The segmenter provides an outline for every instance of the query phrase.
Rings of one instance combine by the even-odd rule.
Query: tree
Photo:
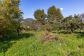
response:
[[[47,14],[47,19],[50,24],[50,26],[51,24],[54,29],[60,28],[58,27],[61,25],[61,21],[63,18],[62,14],[59,8],[57,8],[54,6],[53,6],[49,8]]]
[[[62,21],[64,30],[66,30],[68,32],[74,32],[75,30],[80,28],[81,21],[77,15],[73,15],[75,16],[69,16],[67,17]]]
[[[45,10],[41,10],[39,9],[34,12],[34,16],[37,22],[41,23],[43,25],[45,22],[46,15],[44,11]]]
[[[41,28],[45,23],[46,14],[45,14],[44,10],[41,10],[39,9],[34,12],[34,16],[36,20],[36,24],[38,29],[42,29]]]
[[[1,3],[0,3],[0,19],[1,19],[0,24],[2,24],[0,26],[2,25],[2,27],[0,27],[0,29],[2,29],[3,30],[3,37],[4,35],[8,35],[6,33],[8,33],[9,34],[9,32],[18,32],[18,29],[20,27],[20,19],[21,19],[22,15],[21,15],[21,10],[19,9],[19,3],[20,3],[20,0],[3,0],[3,1],[1,1]],[[0,36],[2,36],[2,34],[0,34]],[[4,24],[4,23],[6,23]],[[5,33],[5,32],[7,32]],[[5,29],[5,30],[4,30]]]

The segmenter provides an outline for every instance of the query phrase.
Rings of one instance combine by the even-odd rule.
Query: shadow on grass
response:
[[[71,32],[63,31],[55,32],[53,31],[52,33],[64,34],[71,34]]]
[[[73,33],[77,34],[77,38],[84,38],[84,32],[75,32]]]
[[[34,36],[34,34],[30,33],[21,33],[19,37],[20,38],[28,38],[32,36]]]
[[[5,52],[12,46],[12,44],[16,43],[16,41],[21,39],[24,38],[28,38],[35,35],[31,33],[22,33],[18,36],[12,36],[11,38],[7,38],[3,41],[0,41],[0,53],[4,53],[4,56],[5,56]]]
[[[72,32],[76,34],[77,38],[84,38],[84,32]],[[61,31],[57,32],[51,32],[53,33],[64,34],[73,34],[71,32]]]

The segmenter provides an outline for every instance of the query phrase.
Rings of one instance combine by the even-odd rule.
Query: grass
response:
[[[77,33],[67,34],[59,33],[61,34],[56,33],[52,33],[55,35],[60,36],[58,37],[62,39],[55,41],[50,41],[43,43],[42,44],[41,39],[44,33],[43,31],[37,32],[31,31],[27,33],[23,33],[21,37],[22,38],[17,38],[17,39],[5,42],[2,43],[1,41],[0,46],[0,50],[1,48],[0,52],[0,56],[84,56],[84,34],[79,32]]]

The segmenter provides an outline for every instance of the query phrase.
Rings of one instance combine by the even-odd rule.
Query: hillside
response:
[[[84,4],[84,0],[64,0],[66,1],[62,0],[0,0],[0,56],[84,56],[84,10],[83,6]]]
[[[83,36],[84,33],[82,33],[78,32],[78,33],[67,34],[59,33],[61,34],[55,33],[51,33],[49,34],[54,34],[54,35],[59,37],[58,40],[55,40],[43,42],[41,41],[42,39],[42,37],[44,33],[42,30],[42,32],[38,32],[30,31],[32,32],[24,33],[23,32],[22,38],[14,40],[12,40],[9,42],[5,44],[3,48],[4,48],[6,49],[0,52],[0,56],[4,56],[5,53],[5,56],[84,56],[84,34]],[[9,46],[11,47],[8,47]],[[3,52],[4,51],[6,52]]]

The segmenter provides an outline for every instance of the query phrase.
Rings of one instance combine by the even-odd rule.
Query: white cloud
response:
[[[60,9],[62,12],[64,8],[60,8]]]

